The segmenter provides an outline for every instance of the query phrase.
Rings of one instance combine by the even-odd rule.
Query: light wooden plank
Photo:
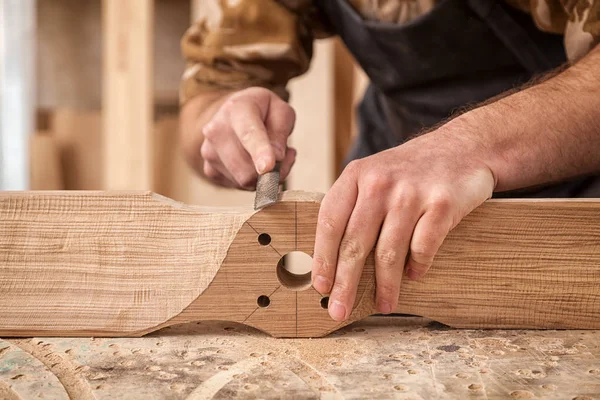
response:
[[[147,192],[15,192],[0,195],[0,335],[56,335],[135,336],[178,323],[207,320],[224,320],[251,325],[278,337],[319,337],[374,313],[374,256],[370,255],[363,271],[354,310],[348,322],[338,323],[330,319],[322,303],[322,296],[310,286],[310,276],[287,276],[277,264],[284,255],[297,250],[311,255],[321,194],[288,191],[276,205],[260,210],[189,207]],[[403,281],[397,311],[430,318],[455,327],[484,328],[600,328],[600,200],[490,200],[471,213],[446,238],[427,277],[419,281]]]
[[[326,192],[331,186],[335,178],[334,111],[333,83],[334,73],[334,40],[323,40],[315,43],[315,52],[310,71],[305,75],[292,81],[289,86],[291,95],[290,103],[296,112],[297,118],[295,128],[289,142],[291,146],[296,148],[298,152],[296,163],[287,182],[289,189]]]
[[[105,188],[115,190],[152,189],[152,154],[151,145],[153,113],[152,109],[153,87],[152,81],[153,69],[152,64],[153,0],[103,0],[103,54],[104,60],[103,83],[103,128],[104,150],[104,176]]]
[[[354,60],[351,55],[340,40],[336,40],[334,47],[335,79],[334,83],[335,109],[335,166],[336,178],[341,173],[344,161],[346,158],[351,147],[353,139],[353,126],[355,86],[355,77],[356,71]]]

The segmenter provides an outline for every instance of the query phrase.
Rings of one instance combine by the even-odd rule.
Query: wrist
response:
[[[485,111],[481,108],[472,110],[453,119],[438,129],[435,133],[436,137],[433,140],[447,143],[448,148],[455,152],[458,163],[466,159],[477,170],[484,174],[488,174],[493,182],[493,186],[492,191],[495,191],[498,185],[498,164],[495,160],[497,155],[494,152],[494,150],[484,132],[489,132],[489,116],[485,115]]]

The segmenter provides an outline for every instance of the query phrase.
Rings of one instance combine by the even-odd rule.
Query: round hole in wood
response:
[[[262,295],[257,298],[257,303],[258,307],[263,308],[265,308],[269,306],[270,304],[270,299],[269,297],[265,295]]]
[[[305,253],[300,251],[293,251],[283,256],[279,261],[277,265],[277,276],[280,283],[285,287],[291,290],[300,291],[310,288],[311,282],[312,257]]]
[[[329,298],[327,295],[326,297],[322,297],[320,301],[320,304],[323,309],[328,309]]]
[[[258,241],[260,245],[265,246],[269,245],[271,242],[271,237],[269,234],[265,233],[261,233],[258,237]]]

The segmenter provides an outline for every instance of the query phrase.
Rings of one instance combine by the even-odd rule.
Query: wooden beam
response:
[[[289,189],[298,189],[325,192],[330,188],[334,181],[335,176],[334,123],[334,99],[333,95],[334,61],[333,57],[334,49],[334,40],[324,40],[316,43],[310,72],[292,81],[289,86],[291,95],[290,103],[295,110],[297,117],[294,132],[290,137],[289,144],[297,150],[298,156],[287,183]]]
[[[151,189],[152,179],[151,143],[153,116],[152,52],[153,8],[154,2],[150,0],[103,0],[103,44],[104,48],[103,101],[104,176],[105,188],[122,190],[143,189]]]
[[[374,313],[375,278],[372,253],[366,261],[351,319],[341,324],[330,319],[324,307],[328,302],[310,286],[310,275],[294,275],[284,271],[279,262],[284,255],[297,250],[311,255],[321,194],[287,191],[280,202],[263,210],[190,207],[147,192],[13,192],[0,195],[0,336],[138,336],[166,326],[192,321],[221,320],[243,323],[280,337],[317,337]],[[446,238],[427,277],[419,281],[403,280],[397,312],[424,316],[455,327],[482,328],[565,328],[600,329],[600,200],[535,200],[490,200],[471,213]]]
[[[334,164],[336,176],[341,174],[344,161],[347,156],[352,144],[353,138],[354,95],[355,73],[355,67],[354,60],[346,48],[341,40],[337,39],[334,46],[334,64],[335,70],[334,91],[335,105],[334,109],[335,113],[335,164]]]

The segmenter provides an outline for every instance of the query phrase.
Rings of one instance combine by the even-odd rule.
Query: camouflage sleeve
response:
[[[542,30],[555,33],[564,34],[566,51],[569,60],[575,61],[583,57],[600,42],[600,0],[509,0],[520,8],[530,9],[536,23]]]
[[[227,89],[236,90],[254,86],[259,86],[271,89],[283,98],[287,98],[286,84],[290,79],[307,71],[312,55],[312,49],[315,30],[307,21],[311,21],[312,3],[305,0],[202,0],[199,18],[186,32],[182,40],[182,51],[187,63],[181,82],[180,93],[181,104],[202,92]]]

